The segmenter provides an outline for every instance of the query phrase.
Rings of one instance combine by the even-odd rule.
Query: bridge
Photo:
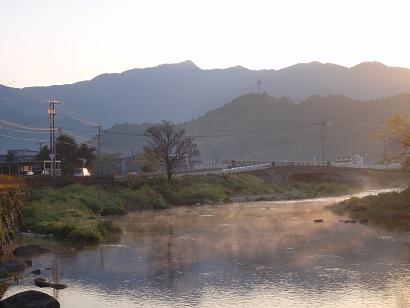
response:
[[[334,163],[329,161],[273,161],[271,162],[237,162],[237,166],[220,166],[217,168],[181,171],[180,174],[231,174],[248,172],[252,172],[260,170],[272,169],[279,172],[298,173],[323,173],[330,170],[335,170],[335,168],[346,169],[363,169],[386,170],[401,170],[401,164],[379,165],[347,164]]]

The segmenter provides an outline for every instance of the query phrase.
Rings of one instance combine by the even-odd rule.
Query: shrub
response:
[[[75,229],[70,232],[67,237],[70,240],[78,242],[87,242],[96,243],[102,241],[103,237],[101,233],[97,229],[90,226],[82,226],[80,227]]]

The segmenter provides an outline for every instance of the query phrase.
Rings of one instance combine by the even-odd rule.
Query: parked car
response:
[[[34,175],[34,172],[33,171],[30,171],[26,172],[27,177],[28,176],[30,176]]]
[[[76,176],[91,176],[91,174],[87,168],[76,168],[74,171],[73,175]]]

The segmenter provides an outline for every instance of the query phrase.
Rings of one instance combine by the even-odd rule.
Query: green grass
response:
[[[111,216],[125,214],[130,211],[141,210],[158,210],[180,205],[190,205],[210,203],[229,203],[232,197],[239,196],[262,196],[267,200],[295,199],[316,197],[348,193],[349,187],[335,183],[305,184],[301,183],[287,184],[273,184],[253,175],[247,174],[232,175],[186,176],[175,177],[172,184],[168,184],[165,177],[146,178],[142,177],[134,178],[124,185],[107,188],[93,186],[71,185],[61,188],[47,188],[33,191],[30,201],[23,211],[22,218],[22,229],[44,234],[53,234],[64,240],[70,240],[78,242],[98,242],[105,241],[111,234],[120,232],[118,228],[112,223]]]
[[[167,203],[173,205],[191,205],[199,203],[229,202],[230,198],[240,196],[258,196],[262,200],[283,200],[320,197],[346,194],[354,190],[351,185],[342,184],[334,182],[308,183],[301,183],[303,182],[275,184],[268,182],[263,179],[251,174],[235,174],[233,175],[222,175],[191,176],[187,175],[174,178],[173,183],[169,186],[165,177],[159,177],[148,179],[141,177],[130,180],[128,186],[132,189],[136,190],[148,187],[152,190],[163,196]]]
[[[23,211],[22,216],[22,229],[45,234],[53,234],[62,239],[77,241],[92,242],[100,242],[107,238],[110,234],[119,232],[118,228],[114,226],[108,216],[117,215],[123,215],[132,210],[141,209],[157,209],[166,207],[166,203],[162,196],[148,188],[142,188],[136,191],[129,188],[114,187],[109,189],[105,188],[75,184],[67,186],[63,188],[49,188],[33,191],[30,201]]]
[[[370,224],[383,227],[390,229],[398,229],[408,231],[410,231],[410,188],[408,188],[401,192],[393,192],[383,193],[376,196],[369,196],[362,198],[351,198],[336,205],[330,207],[336,214],[343,215],[347,215],[356,220],[367,219]]]

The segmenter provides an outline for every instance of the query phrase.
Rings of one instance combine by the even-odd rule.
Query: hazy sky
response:
[[[119,72],[129,69],[183,61],[189,59],[202,68],[222,68],[239,65],[253,69],[268,68],[278,69],[300,62],[320,61],[352,66],[364,61],[379,61],[388,65],[410,67],[410,1],[377,0],[221,0],[16,0],[0,0],[0,83],[6,79],[16,81],[20,85],[43,85],[67,83],[91,78],[104,72]]]

